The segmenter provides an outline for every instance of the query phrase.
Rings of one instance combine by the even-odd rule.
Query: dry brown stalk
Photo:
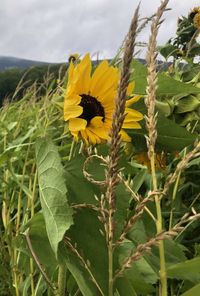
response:
[[[33,249],[32,243],[29,234],[29,229],[27,229],[23,234],[26,240],[28,248],[33,258],[35,263],[40,271],[43,277],[47,284],[52,289],[53,293],[53,295],[56,295],[57,289],[51,281],[48,276],[43,266],[39,260],[38,256],[36,254]]]
[[[111,138],[110,151],[109,155],[110,155],[108,162],[107,181],[107,191],[106,196],[109,204],[109,208],[112,209],[114,201],[114,189],[119,181],[118,175],[119,169],[117,168],[119,156],[119,150],[121,142],[119,133],[122,127],[125,116],[124,111],[125,113],[126,93],[127,87],[129,82],[130,74],[129,68],[131,62],[135,44],[135,37],[137,28],[139,7],[136,10],[132,21],[130,27],[125,44],[125,48],[123,60],[123,64],[121,76],[118,93],[116,100],[116,107],[115,112],[113,116],[112,128],[110,134]]]
[[[108,212],[108,210],[104,208],[105,209],[103,209],[92,204],[75,204],[73,205],[72,203],[71,207],[74,209],[83,209],[87,208],[93,210],[97,212],[100,212],[100,214],[103,210],[105,216]]]
[[[135,45],[135,40],[138,22],[139,6],[138,6],[133,17],[125,43],[124,55],[122,62],[122,70],[121,75],[116,102],[115,112],[114,112],[110,134],[111,139],[110,144],[110,150],[108,162],[108,167],[106,173],[106,177],[107,189],[105,197],[107,201],[109,214],[106,224],[106,234],[108,246],[108,263],[109,285],[109,290],[108,294],[109,296],[113,295],[113,242],[114,228],[113,217],[115,210],[115,188],[119,182],[118,174],[120,170],[118,169],[119,151],[121,142],[120,135],[120,131],[122,127],[124,119],[126,115],[125,113],[126,93],[129,82],[130,74],[130,70],[129,70],[132,59],[133,54]]]
[[[89,156],[84,163],[83,168],[83,173],[86,179],[90,182],[96,185],[103,186],[107,185],[106,184],[106,181],[98,181],[93,179],[91,174],[89,172],[88,174],[87,168],[88,164],[93,161],[94,158],[99,159],[101,161],[102,165],[107,165],[107,163],[106,159],[101,156],[100,156],[96,154]]]
[[[151,26],[151,34],[149,40],[146,61],[147,59],[147,68],[148,72],[147,79],[147,86],[146,90],[147,96],[145,102],[147,108],[146,125],[148,132],[148,136],[146,136],[147,145],[148,151],[148,156],[150,161],[151,167],[151,172],[153,187],[153,191],[157,191],[158,186],[155,168],[155,145],[157,137],[156,122],[157,124],[157,115],[155,112],[155,106],[157,83],[156,60],[157,55],[156,46],[157,45],[156,41],[158,33],[159,28],[162,22],[161,18],[163,14],[166,9],[169,0],[164,0],[158,9],[154,19]],[[160,271],[160,287],[159,294],[163,296],[167,296],[167,279],[165,263],[165,254],[163,240],[159,240]],[[155,201],[157,217],[156,224],[157,231],[157,235],[163,232],[162,219],[162,215],[160,201],[158,195],[155,195]]]
[[[117,167],[118,163],[120,143],[121,143],[120,136],[119,134],[122,127],[125,116],[124,111],[125,111],[126,93],[127,87],[129,82],[130,74],[129,68],[131,62],[135,44],[135,37],[137,28],[139,7],[136,10],[132,21],[130,27],[125,44],[125,48],[123,60],[123,64],[121,76],[118,93],[116,100],[116,109],[113,118],[112,126],[110,134],[111,138],[110,152],[110,156],[108,161],[107,182],[107,190],[106,195],[109,206],[111,220],[114,213],[115,204],[114,189],[119,182],[118,175],[119,171]],[[108,242],[113,239],[109,236],[113,236],[113,226],[111,226],[111,230],[108,236]]]
[[[148,73],[147,79],[148,85],[146,90],[147,96],[145,102],[147,109],[146,125],[149,133],[147,139],[148,153],[150,159],[154,154],[154,149],[157,136],[156,126],[156,122],[157,114],[155,114],[155,104],[157,84],[156,61],[157,54],[156,47],[157,43],[156,42],[157,37],[159,28],[161,23],[162,23],[161,18],[164,12],[169,1],[170,0],[166,0],[161,3],[161,4],[156,14],[154,21],[152,22],[151,31],[151,35],[149,40],[146,61],[147,59]]]
[[[183,158],[178,164],[173,174],[170,174],[167,179],[163,189],[162,194],[160,198],[164,195],[166,195],[166,194],[170,187],[176,180],[180,172],[182,172],[188,165],[191,160],[199,156],[200,154],[200,142],[196,142],[194,146],[194,149],[186,154]]]
[[[140,21],[143,21],[140,25],[137,30],[137,35],[141,33],[141,32],[146,26],[155,16],[155,14],[151,15],[153,16],[147,17],[140,19]]]

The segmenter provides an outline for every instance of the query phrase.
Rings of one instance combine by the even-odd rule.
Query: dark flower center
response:
[[[95,98],[89,95],[83,94],[81,95],[80,95],[82,99],[81,98],[80,106],[83,107],[83,113],[78,117],[84,119],[87,121],[87,124],[88,126],[92,118],[96,117],[94,116],[99,116],[103,117],[103,122],[105,118],[105,114],[104,109],[99,101]]]

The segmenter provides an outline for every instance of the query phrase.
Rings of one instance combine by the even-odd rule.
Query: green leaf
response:
[[[51,247],[48,239],[46,230],[45,221],[42,212],[35,214],[31,220],[26,224],[22,230],[23,231],[25,231],[28,227],[29,231],[29,235],[31,242],[32,247],[40,262],[45,268],[45,269],[49,276],[52,276],[53,272],[54,274],[58,263],[57,262],[54,254]],[[20,235],[19,235],[14,242],[15,247],[23,253],[27,255],[32,256],[31,255],[27,247],[27,245],[24,239],[25,238]]]
[[[178,100],[177,104],[174,111],[176,113],[180,113],[191,112],[198,109],[200,105],[200,99],[197,97],[193,95],[188,95],[188,96],[181,98],[183,99]]]
[[[196,257],[196,258],[179,263],[171,266],[167,268],[167,274],[169,278],[183,279],[192,281],[193,282],[200,281],[200,267],[199,269],[200,263],[200,257]]]
[[[65,261],[67,267],[70,272],[75,280],[83,296],[91,296],[98,295],[102,296],[99,292],[97,288],[91,279],[89,274],[80,261],[78,257],[74,255],[72,251],[68,248],[62,246],[62,256]]]
[[[159,46],[158,49],[161,55],[166,59],[167,59],[171,56],[176,53],[177,49],[175,46],[169,43],[167,43],[163,46]]]
[[[66,163],[65,168],[66,183],[68,191],[69,199],[70,203],[84,203],[97,204],[97,202],[95,198],[94,197],[95,194],[99,194],[100,191],[98,187],[89,182],[84,176],[83,173],[83,165],[86,159],[86,158],[79,154],[74,158]],[[95,175],[94,177],[90,169],[90,171],[89,171],[95,179],[95,178],[99,179],[99,165],[97,166],[96,164],[95,169]],[[100,174],[101,176],[101,171]]]
[[[158,113],[157,122],[157,134],[158,132],[157,141],[157,146],[159,150],[172,151],[181,150],[185,147],[192,144],[196,140],[196,136],[187,131],[186,129],[180,126],[160,113]],[[131,130],[127,132],[133,137],[133,143],[135,138],[140,137],[144,137],[147,133],[144,120],[141,122],[142,128],[141,130]],[[143,101],[141,99],[141,101],[136,104],[135,104],[134,108],[144,114],[146,113],[146,106],[145,106]]]
[[[156,273],[150,265],[146,260],[145,258],[141,258],[140,260],[133,262],[132,266],[124,272],[124,278],[128,280],[130,284],[136,293],[136,294],[143,295],[147,295],[147,294],[155,291],[155,289],[152,285],[156,283],[158,279],[158,275]],[[121,263],[121,265],[124,260],[130,253],[133,248],[134,250],[136,245],[129,241],[126,241],[119,249],[119,259]]]
[[[166,76],[166,74],[162,73],[158,73],[158,87],[156,93],[158,98],[159,97],[170,97],[179,94],[185,94],[194,93],[192,94],[200,93],[200,88],[195,87],[190,84],[187,84],[183,82],[178,81],[170,77]],[[146,94],[147,78],[147,70],[146,66],[145,66],[136,60],[132,61],[132,66],[134,70],[130,80],[135,80],[135,86],[134,93],[144,95]]]
[[[200,294],[200,283],[196,285],[192,288],[181,295],[182,296],[199,296]]]
[[[66,198],[67,191],[64,177],[64,173],[60,158],[57,148],[49,139],[42,138],[37,141],[36,146],[36,157],[38,173],[38,177],[40,194],[40,199],[42,207],[45,220],[48,237],[52,248],[57,257],[58,245],[62,239],[67,229],[71,226],[73,222],[72,217],[72,211],[68,204],[67,197]]]
[[[89,209],[79,209],[74,216],[74,224],[67,232],[67,237],[69,237],[72,244],[76,246],[77,249],[86,263],[87,263],[89,268],[100,288],[103,292],[103,294],[107,295],[107,291],[108,271],[107,248],[105,237],[101,234],[103,231],[103,227],[98,218],[98,213]],[[87,271],[87,278],[88,276],[87,285],[92,281],[91,276]],[[99,291],[98,293],[92,295],[101,295]],[[80,266],[84,265],[79,261]],[[75,277],[79,276],[77,273]],[[70,268],[74,268],[71,265]]]
[[[124,277],[117,279],[116,288],[116,289],[118,293],[114,294],[114,296],[121,296],[125,295],[132,296],[137,296],[137,294],[132,285],[129,279],[125,277]]]

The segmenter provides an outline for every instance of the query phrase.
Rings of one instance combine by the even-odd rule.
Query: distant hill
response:
[[[51,75],[52,83],[52,90],[56,85],[56,80],[65,77],[68,66],[68,63],[59,64],[43,62],[36,61],[23,59],[12,57],[6,57],[0,56],[0,108],[5,98],[11,100],[15,94],[14,99],[18,99],[22,98],[27,88],[31,86],[35,82],[37,82],[39,92],[37,92],[38,96],[43,94],[44,91],[41,86],[45,79],[46,75]],[[164,63],[160,61],[156,61],[158,62],[157,67],[158,71],[167,69],[169,65],[168,63]],[[19,83],[21,80],[23,76],[23,87],[21,86],[16,95],[15,91]],[[145,64],[145,59],[139,59],[137,60],[143,64]],[[93,64],[96,64],[102,61],[93,61]]]
[[[52,65],[54,65],[53,63],[49,63],[45,62],[31,60],[18,58],[14,57],[0,56],[0,71],[3,71],[15,68],[25,69],[34,66]]]

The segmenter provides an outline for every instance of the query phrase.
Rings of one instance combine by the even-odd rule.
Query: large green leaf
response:
[[[129,282],[129,284],[136,293],[136,295],[146,295],[155,291],[155,288],[152,286],[157,282],[158,278],[158,275],[153,269],[149,263],[147,262],[145,258],[141,258],[140,260],[133,262],[132,266],[128,269],[126,270],[124,274],[124,278]],[[126,241],[119,249],[119,260],[121,264],[124,260],[130,253],[132,249],[135,249],[136,245],[134,244],[130,241]],[[118,280],[116,284],[118,287]]]
[[[177,151],[181,150],[185,147],[192,144],[196,140],[196,136],[187,131],[186,129],[177,124],[173,121],[167,118],[162,114],[158,111],[157,123],[156,127],[158,136],[157,137],[157,148],[161,150],[170,151]],[[143,146],[143,150],[146,147],[145,142],[144,135],[146,135],[147,131],[145,127],[145,122],[144,119],[141,123],[142,129],[140,130],[131,130],[127,132],[133,137],[133,141],[137,146],[137,143],[139,143],[141,148],[141,143]],[[134,109],[138,110],[144,114],[146,114],[146,107],[144,104],[143,100],[139,100],[141,101],[134,105]]]
[[[200,88],[195,87],[190,84],[187,84],[183,82],[178,81],[170,77],[166,76],[166,74],[162,73],[158,73],[158,88],[156,93],[158,97],[170,97],[179,94],[185,94],[194,93],[192,94],[200,93]],[[134,60],[132,64],[134,71],[130,79],[135,81],[135,88],[134,92],[138,94],[144,95],[146,94],[147,78],[147,70],[146,66],[145,66],[136,60]]]
[[[99,292],[97,288],[91,279],[90,275],[89,274],[79,259],[70,249],[65,246],[64,247],[61,243],[60,250],[60,256],[62,253],[62,260],[65,260],[66,265],[76,282],[82,294],[80,295],[87,296],[100,295],[102,296]]]
[[[199,296],[200,294],[200,283],[196,285],[192,288],[181,295],[182,296]]]
[[[94,196],[95,194],[98,195],[100,191],[98,187],[94,185],[85,178],[83,174],[83,165],[86,159],[85,157],[79,154],[80,155],[76,155],[76,157],[69,161],[65,164],[65,171],[67,190],[68,188],[69,199],[70,203],[84,203],[97,204],[97,202]],[[92,177],[97,180],[99,179],[99,175],[101,175],[100,167],[99,165],[97,166],[95,162],[95,176],[91,170],[92,163],[90,167],[89,173],[92,174]]]
[[[48,237],[52,248],[56,256],[57,256],[58,245],[61,241],[66,231],[72,224],[72,211],[68,204],[67,197],[67,191],[65,183],[64,173],[57,147],[53,144],[51,140],[44,138],[37,140],[36,147],[36,157],[38,173],[38,177],[40,193],[40,198],[43,212],[45,220]]]
[[[91,273],[87,272],[87,268],[85,271],[87,274],[87,280],[84,284],[84,290],[85,292],[85,286],[89,286],[92,281],[92,277],[91,274],[102,291],[104,293],[100,293],[100,290],[96,288],[96,292],[92,295],[107,295],[108,283],[108,271],[107,248],[105,238],[102,234],[103,228],[98,218],[98,213],[89,209],[79,209],[74,215],[74,225],[67,231],[66,235],[70,238],[70,242],[74,245],[90,269]],[[74,261],[73,256],[68,255],[66,259],[68,267],[77,281],[80,276],[77,270],[81,270],[79,269],[85,266],[83,264],[80,260]],[[81,290],[83,282],[78,284]],[[91,295],[84,292],[84,296]],[[68,253],[70,253],[70,248],[68,248]],[[76,262],[74,266],[73,262]]]
[[[193,282],[200,281],[200,267],[199,269],[200,263],[200,257],[196,257],[196,258],[183,262],[176,264],[173,265],[167,268],[167,273],[168,277],[172,278],[189,280]]]
[[[113,295],[116,296],[121,296],[125,295],[132,296],[137,296],[137,294],[131,283],[129,279],[125,277],[122,277],[117,279],[116,288],[116,292],[117,290],[116,294]]]
[[[45,223],[44,218],[41,212],[36,214],[35,214],[33,218],[24,226],[23,231],[24,231],[29,228],[29,235],[31,242],[32,247],[40,262],[50,276],[54,273],[57,265],[57,262],[54,254],[48,240]],[[30,252],[29,252],[26,244],[24,238],[20,235],[19,235],[14,242],[14,244],[18,250],[19,250],[27,255],[30,255]]]

